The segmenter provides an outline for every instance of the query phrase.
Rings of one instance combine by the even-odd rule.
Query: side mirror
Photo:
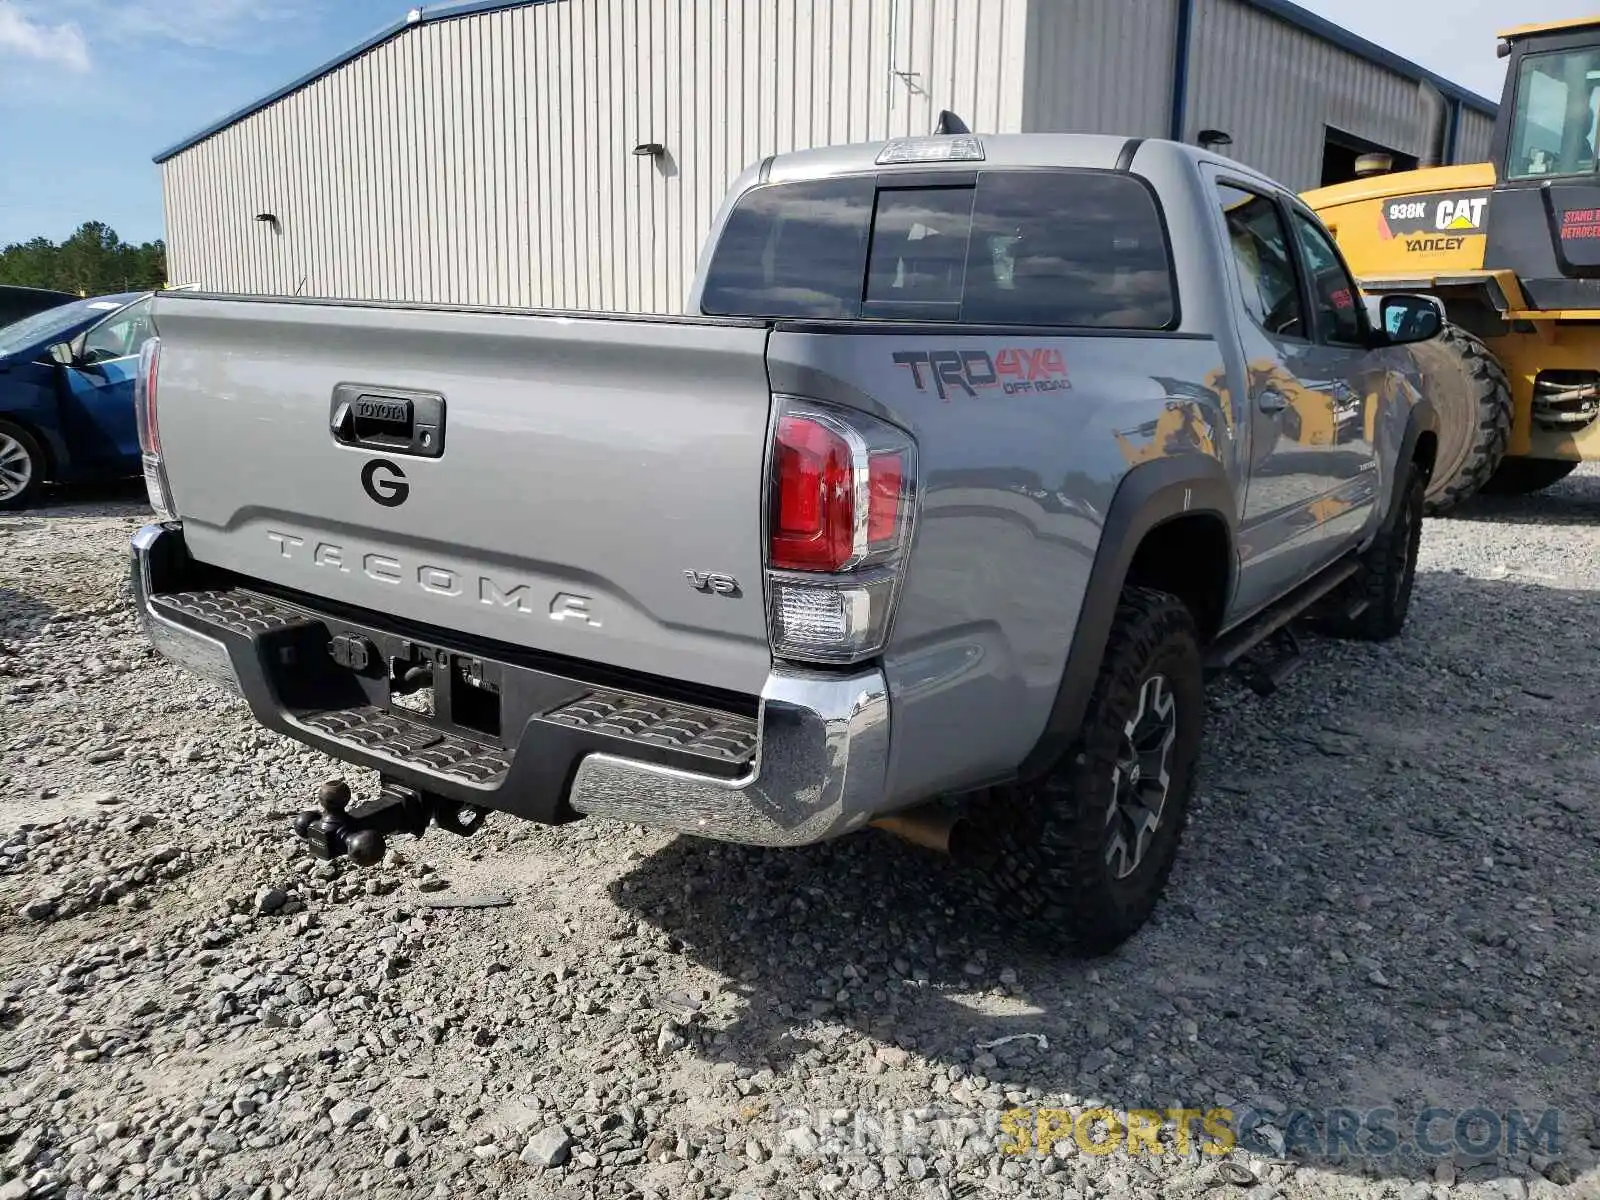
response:
[[[1442,331],[1447,319],[1443,307],[1437,299],[1422,295],[1396,293],[1383,296],[1380,305],[1381,324],[1390,345],[1412,344],[1436,338]]]
[[[71,343],[64,342],[51,346],[47,353],[54,362],[62,366],[72,366],[74,359],[74,355]]]

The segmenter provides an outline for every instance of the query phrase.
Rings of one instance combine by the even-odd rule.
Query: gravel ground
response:
[[[1413,618],[1402,640],[1380,647],[1312,641],[1305,666],[1270,700],[1225,683],[1214,689],[1205,770],[1183,856],[1153,924],[1113,959],[1070,965],[1032,953],[942,865],[876,834],[796,853],[736,849],[590,822],[553,831],[499,819],[471,842],[436,833],[369,871],[319,865],[299,852],[287,819],[336,768],[322,757],[256,729],[240,704],[151,657],[125,604],[124,545],[146,510],[132,492],[55,494],[38,510],[0,518],[0,1200],[53,1196],[283,1197],[1040,1195],[1088,1199],[1220,1196],[1599,1196],[1600,764],[1600,471],[1590,468],[1544,495],[1428,522]],[[1230,1110],[1247,1143],[1223,1158],[1165,1132],[1162,1153],[1088,1154],[1073,1138],[1019,1155],[1015,1129],[1097,1108]],[[1478,1124],[1451,1122],[1471,1108],[1554,1116],[1558,1140],[1495,1150]],[[1381,1156],[1335,1144],[1336,1109],[1388,1110],[1402,1146]],[[1433,1105],[1442,1145],[1410,1146],[1412,1121]]]

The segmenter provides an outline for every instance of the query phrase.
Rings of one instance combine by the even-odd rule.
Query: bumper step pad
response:
[[[615,736],[646,744],[673,748],[726,763],[746,763],[753,758],[759,733],[755,719],[628,694],[596,689],[580,699],[548,713],[544,719],[576,728]]]
[[[509,715],[508,730],[537,745],[533,759],[547,758],[563,789],[572,765],[592,751],[633,757],[732,780],[754,763],[759,735],[756,717],[591,684],[495,661],[504,689],[536,679]],[[294,692],[281,677],[271,687],[266,723],[341,758],[339,746],[360,752],[355,759],[382,771],[393,767],[417,786],[479,797],[498,791],[514,773],[523,780],[538,769],[494,738],[473,736],[387,707],[367,672],[364,701],[345,693],[341,702],[323,707],[300,688],[296,704],[285,704],[281,697]],[[264,679],[281,670],[308,670],[320,644],[340,633],[380,640],[397,637],[351,624],[246,588],[161,593],[149,597],[150,606],[171,620],[210,637],[257,646],[284,638],[297,639],[303,655],[298,659],[269,655],[254,656]],[[321,668],[342,676],[330,658]]]
[[[269,632],[312,621],[308,615],[266,596],[238,589],[182,592],[158,595],[151,598],[152,604],[247,638],[257,634]]]
[[[421,722],[410,721],[375,706],[310,714],[297,718],[298,723],[335,741],[478,786],[497,786],[510,768],[510,753],[460,738]]]

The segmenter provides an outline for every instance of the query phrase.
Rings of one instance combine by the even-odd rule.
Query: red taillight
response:
[[[141,452],[142,468],[152,509],[161,520],[175,520],[176,516],[163,460],[157,413],[157,380],[160,350],[160,339],[151,336],[142,348],[135,384],[134,404],[136,423]]]
[[[868,547],[874,549],[893,543],[899,534],[899,524],[904,478],[904,456],[899,453],[882,453],[869,458],[869,509],[867,527]]]
[[[779,420],[776,434],[774,496],[769,564],[778,569],[813,571],[836,571],[849,562],[855,551],[854,473],[852,448],[841,434],[809,416],[786,416]]]
[[[137,381],[135,402],[136,420],[141,448],[144,453],[158,455],[162,454],[157,415],[157,381],[160,352],[160,340],[152,336],[146,343],[141,352],[140,375]]]
[[[905,568],[915,511],[916,447],[909,433],[863,412],[791,396],[775,395],[777,409],[770,474],[769,546],[766,576],[769,640],[775,657],[813,663],[854,663],[882,651],[888,637]]]

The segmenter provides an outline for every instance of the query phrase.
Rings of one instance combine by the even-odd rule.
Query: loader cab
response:
[[[1553,38],[1531,38],[1512,45],[1506,100],[1498,132],[1505,144],[1499,157],[1503,179],[1510,183],[1594,176],[1596,169],[1596,134],[1600,116],[1600,30]]]
[[[1514,270],[1533,309],[1600,310],[1600,17],[1549,26],[1525,27],[1502,34],[1502,54],[1509,59],[1504,95],[1495,132],[1493,154],[1497,181],[1491,201],[1484,266]]]

